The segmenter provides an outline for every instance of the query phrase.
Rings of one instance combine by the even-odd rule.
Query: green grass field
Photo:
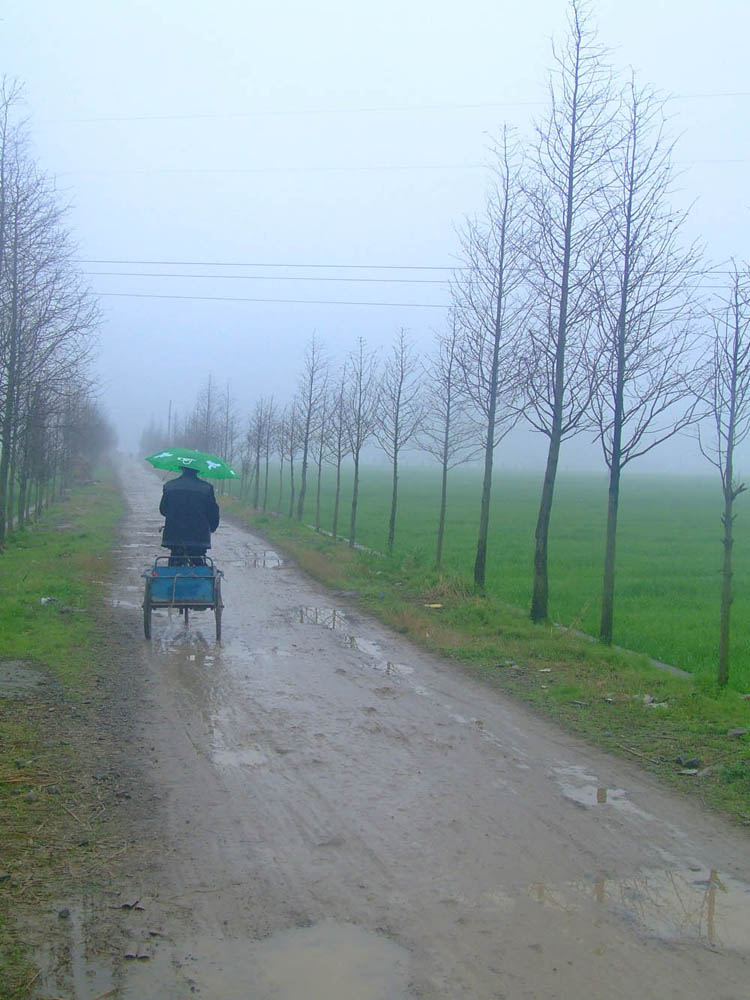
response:
[[[712,678],[715,670],[720,584],[722,502],[718,478],[635,476],[624,477],[620,506],[615,617],[615,643],[695,673],[699,677]],[[559,476],[550,535],[550,615],[556,621],[598,636],[607,484],[604,476]],[[540,476],[497,475],[491,514],[487,577],[487,591],[524,610],[530,605],[534,530],[541,486]],[[439,477],[436,467],[411,468],[402,470],[394,559],[428,572],[434,561],[439,496]],[[451,473],[443,569],[471,584],[472,578],[479,510],[480,472],[461,468]],[[730,687],[750,692],[750,507],[744,497],[738,498],[734,556],[735,564]],[[388,469],[368,467],[362,473],[356,541],[380,551],[385,550],[390,497],[390,477]],[[342,494],[339,534],[348,533],[351,492],[348,477]],[[330,530],[332,509],[332,475],[324,483],[322,527]],[[314,483],[309,484],[305,521],[314,519]],[[278,496],[277,479],[271,478],[270,506],[275,509]]]
[[[29,957],[36,946],[33,933],[24,924],[21,907],[48,906],[48,900],[87,879],[91,860],[89,841],[95,843],[97,828],[94,816],[102,809],[98,789],[91,793],[92,758],[102,752],[95,712],[100,691],[94,677],[106,670],[108,624],[100,618],[118,525],[123,508],[118,486],[109,478],[93,485],[73,489],[69,497],[46,510],[37,523],[9,537],[0,556],[0,677],[14,660],[39,673],[48,683],[40,692],[8,696],[0,685],[0,982],[0,1000],[27,1000],[37,976]],[[87,839],[81,839],[81,823],[86,825]]]

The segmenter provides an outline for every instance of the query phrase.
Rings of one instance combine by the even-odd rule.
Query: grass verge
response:
[[[732,690],[720,691],[702,679],[686,680],[654,667],[646,656],[605,647],[568,629],[532,624],[525,613],[494,598],[475,596],[462,577],[434,571],[416,554],[393,558],[356,550],[289,520],[256,512],[233,499],[223,498],[221,507],[267,538],[319,581],[356,598],[362,607],[392,627],[425,646],[460,663],[496,687],[515,696],[538,712],[614,754],[634,760],[665,782],[701,800],[703,804],[739,823],[750,825],[750,700]]]
[[[92,787],[93,762],[102,751],[97,720],[105,631],[102,621],[102,585],[111,570],[111,551],[123,505],[113,480],[107,477],[96,483],[74,489],[68,498],[46,511],[38,523],[12,536],[0,556],[0,865],[0,999],[19,1000],[30,995],[37,973],[30,961],[34,933],[20,926],[19,914],[47,904],[103,866],[97,824],[105,795]]]

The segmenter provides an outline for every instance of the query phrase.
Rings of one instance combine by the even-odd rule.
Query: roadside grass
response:
[[[84,876],[90,863],[96,828],[96,807],[82,773],[97,750],[91,728],[97,706],[96,672],[102,669],[102,631],[97,615],[101,605],[101,587],[111,568],[111,551],[123,505],[113,481],[106,480],[72,490],[69,498],[46,511],[38,522],[10,537],[0,557],[0,682],[7,679],[19,668],[29,670],[42,684],[14,694],[0,684],[0,826],[3,847],[0,856],[0,999],[19,1000],[30,995],[36,972],[29,960],[30,940],[18,925],[19,908],[43,904]]]
[[[665,782],[699,798],[707,806],[740,823],[750,823],[750,701],[733,690],[718,691],[707,676],[686,680],[654,666],[646,655],[609,648],[568,628],[531,624],[526,611],[493,596],[475,596],[465,574],[431,569],[424,553],[414,551],[391,558],[359,550],[284,518],[253,511],[235,499],[223,498],[222,509],[244,521],[321,582],[356,599],[361,606],[403,634],[442,655],[453,659],[492,685],[519,698],[538,712],[615,754],[634,760]]]
[[[717,478],[630,474],[623,478],[618,535],[614,643],[684,669],[709,683],[716,671],[720,592],[722,499]],[[604,475],[559,475],[550,531],[550,619],[598,637],[600,611],[607,486]],[[538,477],[501,472],[496,477],[491,510],[486,585],[486,594],[526,611],[530,607],[535,523],[541,485]],[[438,513],[439,480],[435,467],[402,467],[394,560],[400,565],[408,558],[428,573],[434,561]],[[472,588],[481,481],[478,470],[467,468],[450,473],[443,570]],[[739,498],[735,530],[730,687],[750,693],[750,508]],[[387,468],[363,466],[356,541],[378,551],[385,552],[391,485]],[[330,530],[332,513],[332,476],[327,472],[322,491],[322,527]],[[343,488],[339,533],[348,532],[350,485],[348,474]],[[314,505],[309,488],[306,521],[314,520]],[[275,510],[279,496],[272,476],[270,498]],[[288,499],[282,498],[281,512],[288,510]]]

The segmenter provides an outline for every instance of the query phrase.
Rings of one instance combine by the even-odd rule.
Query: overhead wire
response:
[[[73,262],[81,264],[95,264],[149,266],[244,267],[274,267],[324,269],[409,270],[428,270],[451,271],[463,268],[452,265],[408,265],[376,264],[341,264],[286,262],[277,262],[273,263],[238,261],[200,261],[158,260],[108,259],[78,258]]]
[[[120,259],[76,258],[73,263],[82,264],[93,264],[147,266],[155,267],[162,266],[272,268],[347,270],[438,271],[468,271],[474,269],[465,265],[456,264],[442,265],[418,265],[317,263],[286,262],[220,261]],[[256,277],[273,281],[273,276],[264,276],[206,275],[201,277],[231,278],[238,277]],[[724,275],[733,273],[732,269],[710,268],[707,273],[711,275]],[[172,276],[160,272],[153,272],[146,276]],[[407,279],[356,279],[360,280],[373,280],[394,281]],[[109,272],[84,272],[89,275],[106,274]],[[138,272],[114,272],[126,275],[136,275]],[[191,275],[174,275],[178,277],[191,277]],[[427,281],[427,279],[416,279],[416,281]]]
[[[278,303],[307,305],[380,306],[429,308],[436,309],[445,309],[447,305],[436,303],[368,301],[296,299],[217,296],[186,295],[145,293],[95,292],[98,296],[153,299],[221,301],[238,302]]]
[[[314,281],[368,283],[388,283],[445,285],[450,283],[449,279],[401,278],[345,277],[337,277],[313,275],[302,275],[298,276],[282,275],[205,274],[185,273],[107,271],[83,271],[88,276],[131,277],[225,280],[258,281]]]

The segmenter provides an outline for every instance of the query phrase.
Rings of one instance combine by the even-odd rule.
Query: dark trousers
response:
[[[202,566],[206,565],[205,559],[206,547],[201,547],[180,545],[178,546],[169,546],[170,554],[168,565],[173,566]]]

